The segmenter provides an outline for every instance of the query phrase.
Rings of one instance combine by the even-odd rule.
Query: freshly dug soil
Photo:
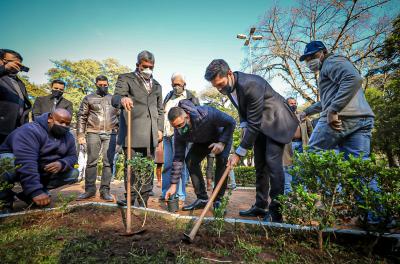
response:
[[[131,236],[122,236],[124,229],[120,209],[91,206],[74,208],[68,212],[59,211],[19,216],[0,220],[0,263],[159,263],[305,263],[394,263],[399,260],[392,256],[387,256],[367,254],[368,242],[364,241],[353,241],[349,244],[340,246],[331,241],[323,251],[318,250],[316,244],[316,237],[314,233],[302,234],[286,233],[264,229],[259,226],[248,227],[241,225],[222,224],[222,231],[219,238],[217,222],[204,223],[200,230],[193,244],[188,244],[182,241],[184,231],[189,232],[193,223],[188,223],[172,220],[166,220],[154,215],[148,215],[144,233]],[[133,231],[140,230],[144,216],[139,214],[132,216]]]

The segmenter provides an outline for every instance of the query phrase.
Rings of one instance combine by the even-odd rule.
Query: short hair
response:
[[[97,83],[99,81],[107,81],[108,83],[108,78],[107,77],[103,75],[100,75],[96,77],[95,82]]]
[[[295,100],[297,103],[297,100],[293,97],[288,97],[286,100],[286,102],[289,102],[289,100]]]
[[[186,112],[180,107],[173,107],[169,110],[168,115],[168,120],[171,121],[172,121],[181,116],[186,114]]]
[[[142,61],[146,61],[154,63],[155,61],[154,55],[150,52],[146,50],[145,50],[141,52],[140,52],[137,57],[137,63],[139,63],[139,65]]]
[[[173,81],[175,78],[180,77],[185,83],[186,81],[185,76],[181,73],[180,72],[177,72],[173,73],[171,77],[171,81]]]
[[[51,86],[52,88],[54,83],[55,85],[55,83],[63,85],[65,88],[66,84],[64,81],[63,81],[59,79],[56,79],[51,82]]]
[[[0,55],[1,59],[5,59],[4,58],[7,52],[8,53],[12,54],[16,57],[20,60],[21,60],[21,62],[23,61],[23,57],[20,55],[21,54],[13,50],[7,49],[1,49],[0,51]]]
[[[230,69],[230,68],[226,61],[222,59],[215,59],[209,64],[207,68],[204,76],[207,81],[211,81],[216,77],[218,76],[223,77],[227,76],[228,72]]]

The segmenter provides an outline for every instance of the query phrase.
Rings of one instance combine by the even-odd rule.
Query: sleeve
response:
[[[313,104],[304,110],[304,113],[308,116],[316,114],[321,112],[322,111],[322,107],[321,102],[317,102]]]
[[[77,136],[80,137],[84,136],[86,131],[86,126],[88,118],[89,112],[89,105],[87,96],[85,96],[84,99],[83,99],[78,112],[77,129]]]
[[[4,65],[0,65],[0,77],[6,74],[5,66]]]
[[[328,111],[340,112],[350,101],[361,87],[363,79],[357,70],[349,60],[344,58],[333,65],[326,70],[327,76],[335,83],[339,84],[339,88],[328,109]]]
[[[121,99],[124,97],[128,97],[129,93],[129,88],[128,84],[123,78],[123,76],[119,75],[117,80],[115,89],[114,94],[112,98],[112,104],[115,108],[122,109],[123,109],[123,106],[121,104]]]
[[[248,84],[248,89],[246,89],[245,100],[247,104],[247,110],[246,108],[247,116],[247,120],[242,119],[241,124],[247,121],[247,129],[237,150],[236,149],[236,153],[241,156],[245,156],[248,149],[249,149],[253,146],[259,132],[261,124],[262,118],[262,113],[264,105],[264,97],[265,87],[260,83],[254,81]]]
[[[162,94],[162,89],[160,85],[160,92],[157,98],[157,105],[158,115],[157,122],[158,130],[160,131],[164,131],[164,110]]]
[[[62,171],[64,172],[73,169],[78,160],[76,149],[75,141],[73,136],[71,135],[73,134],[69,134],[68,141],[68,148],[66,157],[63,158],[59,160],[62,164],[63,166]]]
[[[73,115],[73,106],[72,102],[69,102],[69,104],[66,110],[70,112],[71,116]]]
[[[30,197],[34,197],[43,193],[43,185],[41,184],[40,175],[38,170],[39,166],[38,162],[39,158],[39,152],[40,140],[35,134],[33,130],[29,129],[22,129],[17,131],[16,131],[12,141],[13,147],[13,153],[15,157],[15,163],[17,168],[15,172],[19,175],[20,181],[24,194]]]
[[[212,118],[212,123],[217,127],[223,127],[223,130],[221,134],[218,139],[218,141],[227,144],[232,141],[233,134],[236,124],[235,120],[230,116],[216,109],[212,108],[211,107],[213,113]]]
[[[40,104],[41,98],[39,97],[37,97],[33,105],[32,112],[33,119],[35,119],[39,116],[41,115]]]
[[[174,135],[174,147],[175,149],[173,161],[171,175],[171,183],[174,184],[178,183],[181,177],[184,164],[186,146],[186,142],[175,130]]]

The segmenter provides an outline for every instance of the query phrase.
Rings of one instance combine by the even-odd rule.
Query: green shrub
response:
[[[252,165],[251,167],[245,166],[239,166],[234,168],[235,178],[237,184],[243,186],[254,186],[255,184],[256,178],[255,173],[255,169]]]

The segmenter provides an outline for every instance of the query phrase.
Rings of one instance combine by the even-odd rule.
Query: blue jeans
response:
[[[289,170],[293,167],[291,166],[284,166],[285,183],[284,188],[284,194],[287,194],[292,191],[292,189],[291,185],[292,181],[296,182],[296,180],[292,178],[294,177],[289,173]],[[293,152],[295,151],[299,153],[301,153],[303,152],[303,148],[302,141],[294,141],[290,144],[292,144],[292,148]]]
[[[346,160],[350,154],[356,157],[362,156],[363,159],[368,159],[370,152],[371,131],[375,120],[371,117],[360,117],[346,118],[342,117],[342,131],[337,131],[331,128],[326,120],[319,120],[310,138],[309,147],[310,151],[317,152],[323,150],[329,150],[338,148],[339,151],[344,153]]]
[[[171,178],[172,167],[174,152],[174,143],[173,136],[171,137],[163,136],[164,156],[164,164],[162,174],[162,197],[164,197],[171,184],[170,180]],[[186,182],[188,178],[188,171],[185,163],[183,168],[181,178],[177,186],[177,195],[181,201],[184,201],[186,197]]]

